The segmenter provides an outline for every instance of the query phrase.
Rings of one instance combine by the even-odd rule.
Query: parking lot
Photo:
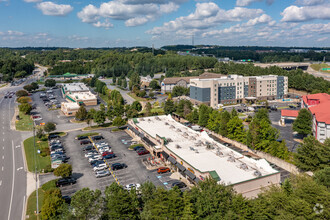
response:
[[[169,188],[168,185],[173,181],[170,177],[171,173],[158,174],[156,170],[148,170],[142,162],[142,160],[152,156],[149,154],[139,156],[134,150],[129,150],[128,148],[131,144],[131,137],[125,132],[110,132],[109,129],[97,131],[104,137],[103,141],[108,142],[112,150],[116,157],[111,159],[106,160],[110,166],[115,163],[125,163],[128,168],[113,171],[114,175],[107,176],[96,178],[95,174],[87,158],[85,158],[85,154],[82,150],[83,147],[88,145],[80,145],[80,140],[76,140],[77,135],[85,134],[86,132],[77,131],[71,132],[65,137],[61,138],[66,148],[66,153],[70,158],[69,162],[73,168],[73,175],[77,180],[76,184],[61,187],[62,195],[71,195],[76,191],[85,187],[88,187],[93,190],[98,189],[104,191],[107,186],[116,181],[116,177],[120,185],[125,186],[129,184],[141,184],[147,181],[153,182],[155,186],[160,186],[165,188]]]

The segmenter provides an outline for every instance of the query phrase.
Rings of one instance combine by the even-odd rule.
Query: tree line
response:
[[[161,187],[156,187],[150,182],[143,183],[139,189],[126,190],[115,182],[106,188],[103,195],[99,189],[93,190],[88,188],[84,188],[78,191],[72,196],[70,204],[66,204],[62,198],[60,189],[54,186],[50,187],[46,184],[43,188],[49,188],[45,193],[41,210],[41,215],[42,219],[193,219],[263,219],[330,219],[330,206],[329,199],[330,195],[329,186],[329,168],[316,172],[314,177],[300,175],[286,179],[281,186],[272,186],[271,188],[260,193],[258,197],[253,199],[248,199],[239,194],[235,193],[232,187],[219,184],[214,180],[208,178],[190,189],[183,192],[177,187],[167,190]]]

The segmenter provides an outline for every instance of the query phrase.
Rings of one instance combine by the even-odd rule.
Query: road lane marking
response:
[[[2,184],[2,179],[0,182],[0,187]]]
[[[2,170],[3,172],[4,168],[2,165]]]
[[[24,218],[25,214],[24,216],[25,206],[25,201],[26,203],[25,198],[26,198],[24,194],[23,200],[23,204],[22,215],[22,220],[26,219]]]
[[[17,167],[17,171],[21,170],[22,168],[23,170],[23,167],[19,167],[18,169]]]
[[[19,145],[14,148],[17,148],[22,147]]]
[[[9,209],[8,216],[8,220],[10,220],[11,210],[13,198],[14,187],[15,179],[15,164],[14,149],[14,144],[12,139],[12,149],[13,165],[13,170],[12,187],[11,196]]]

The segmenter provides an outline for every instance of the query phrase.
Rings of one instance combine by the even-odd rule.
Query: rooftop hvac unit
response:
[[[262,175],[260,171],[256,170],[253,174],[258,177],[260,177]]]
[[[184,132],[183,135],[184,137],[188,137],[189,136],[187,132]]]
[[[157,116],[154,118],[159,121],[161,121],[161,119]]]
[[[247,170],[248,168],[248,167],[245,163],[241,163],[243,164],[240,164],[239,168],[244,169],[242,170]]]
[[[178,128],[176,131],[178,132],[182,132],[181,129]]]
[[[172,142],[172,139],[170,138],[166,138],[167,142]]]
[[[189,139],[192,140],[196,140],[196,138],[192,136],[189,136]]]
[[[220,150],[219,148],[216,153],[217,156],[223,156],[224,155]]]
[[[227,161],[231,162],[235,162],[236,161],[234,157],[233,156],[229,156],[227,160]]]
[[[149,117],[148,122],[151,122],[151,119]]]
[[[172,124],[170,127],[170,129],[174,129],[175,128]]]
[[[177,144],[176,147],[178,149],[182,148],[181,147],[181,146]]]
[[[144,118],[140,118],[140,121],[145,121]]]
[[[169,125],[169,123],[167,122],[165,122],[165,125]]]
[[[189,147],[190,150],[194,151],[196,150],[192,147]]]
[[[195,153],[199,153],[199,151],[197,150],[195,150]]]

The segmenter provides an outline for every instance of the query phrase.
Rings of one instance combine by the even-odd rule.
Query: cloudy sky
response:
[[[160,47],[164,45],[177,44],[191,44],[193,36],[196,44],[210,44],[230,46],[248,45],[267,46],[330,46],[330,0],[215,0],[211,1],[203,0],[115,0],[109,1],[95,0],[0,0],[0,47],[43,46],[87,47],[150,46]]]

